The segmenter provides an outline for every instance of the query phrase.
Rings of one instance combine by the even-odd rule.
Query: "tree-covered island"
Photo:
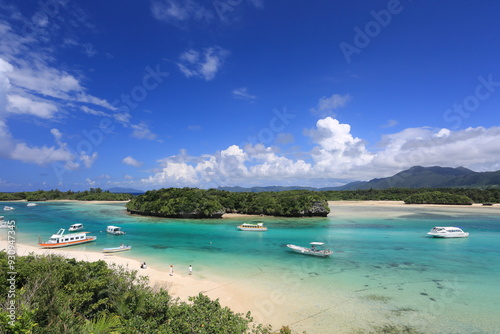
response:
[[[207,190],[195,188],[168,188],[148,191],[144,194],[135,197],[126,204],[127,210],[131,213],[143,215],[176,218],[221,218],[224,213],[234,213],[254,215],[265,215],[287,217],[326,217],[330,211],[324,196],[319,192],[298,190],[278,192],[263,192],[259,193],[243,192],[238,193],[212,189]]]

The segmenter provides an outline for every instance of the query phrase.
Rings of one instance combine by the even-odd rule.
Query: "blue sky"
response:
[[[79,190],[91,188],[130,187],[143,190],[167,187],[194,187],[292,185],[327,187],[354,181],[389,176],[414,165],[464,167],[477,171],[500,170],[500,1],[340,1],[196,0],[78,1],[74,0],[0,1],[0,192],[44,189]]]

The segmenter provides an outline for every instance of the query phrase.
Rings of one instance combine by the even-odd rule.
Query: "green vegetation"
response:
[[[433,191],[431,192],[426,192],[412,195],[405,199],[405,204],[442,204],[465,205],[470,205],[474,202],[468,197],[463,195],[451,194],[438,191]]]
[[[202,294],[190,298],[187,303],[172,298],[165,289],[155,292],[148,286],[146,279],[137,277],[137,271],[127,271],[120,267],[108,267],[104,261],[90,262],[78,261],[54,255],[42,256],[30,255],[16,258],[15,268],[17,273],[13,280],[7,281],[11,277],[7,254],[0,251],[0,280],[9,284],[0,284],[0,295],[5,297],[0,305],[0,333],[63,334],[101,333],[112,334],[152,333],[171,334],[196,333],[263,333],[273,333],[271,327],[253,324],[250,312],[245,315],[237,314]],[[15,320],[11,319],[9,308],[10,301],[15,301]],[[283,327],[281,333],[291,333],[287,327]]]
[[[194,188],[169,188],[149,191],[142,195],[137,196],[127,203],[127,210],[133,213],[156,216],[194,218],[219,218],[225,213],[235,213],[292,217],[305,216],[325,216],[330,212],[323,194],[319,192],[298,190],[294,191],[251,193],[234,193],[213,189],[206,190]]]
[[[82,192],[74,192],[70,190],[65,192],[62,192],[56,189],[56,190],[45,191],[41,190],[30,192],[0,193],[0,201],[21,200],[34,201],[57,200],[69,200],[92,201],[122,201],[129,200],[135,196],[125,193],[112,193],[108,191],[103,191],[99,188],[90,188],[90,190],[86,190]]]
[[[350,190],[334,191],[322,191],[324,198],[330,201],[345,200],[375,200],[398,201],[405,201],[410,196],[418,194],[437,191],[442,193],[466,196],[475,203],[500,203],[500,189],[453,188],[389,188],[387,189]]]

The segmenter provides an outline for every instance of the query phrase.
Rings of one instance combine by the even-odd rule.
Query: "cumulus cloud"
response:
[[[180,71],[187,77],[198,77],[208,81],[212,80],[220,69],[229,53],[228,51],[219,47],[210,47],[201,51],[197,51],[192,49],[185,52],[180,55],[177,65]]]
[[[316,128],[306,132],[318,145],[312,150],[312,157],[315,162],[315,168],[318,172],[337,173],[344,171],[354,166],[364,165],[370,162],[373,158],[373,154],[367,151],[364,141],[359,138],[355,137],[350,133],[351,129],[350,125],[346,124],[341,124],[338,120],[328,117],[317,121]]]
[[[160,160],[160,166],[150,177],[142,179],[142,183],[147,186],[185,186],[212,187],[222,185],[242,185],[297,184],[297,178],[303,185],[324,186],[357,180],[368,180],[372,178],[392,175],[402,170],[416,165],[429,166],[437,165],[455,167],[462,166],[477,170],[490,170],[500,166],[500,146],[494,144],[500,141],[500,127],[484,128],[480,127],[456,131],[426,127],[412,128],[383,136],[375,149],[369,150],[365,141],[353,135],[349,124],[343,124],[329,116],[316,122],[316,126],[303,132],[314,142],[311,151],[302,153],[302,158],[290,158],[275,147],[267,147],[262,144],[243,146],[231,145],[227,149],[199,157],[189,156],[186,151]]]
[[[143,163],[135,159],[131,156],[126,156],[122,161],[124,164],[136,167],[140,167]]]
[[[318,115],[322,117],[331,116],[335,116],[335,110],[339,108],[343,107],[353,98],[349,95],[344,95],[334,94],[329,97],[321,97],[318,102],[316,107],[309,110],[314,114]]]

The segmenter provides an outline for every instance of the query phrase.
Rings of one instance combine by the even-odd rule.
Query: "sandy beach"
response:
[[[163,268],[156,268],[149,266],[145,269],[140,268],[142,262],[116,254],[108,254],[96,252],[82,251],[73,250],[70,248],[48,249],[22,244],[16,244],[17,252],[17,256],[25,256],[30,254],[43,255],[55,254],[63,256],[67,258],[75,258],[76,260],[92,262],[102,260],[111,265],[117,265],[129,270],[137,270],[139,275],[148,277],[150,286],[157,291],[161,288],[168,290],[171,295],[178,297],[182,300],[187,301],[188,297],[203,293],[213,299],[218,298],[223,306],[227,306],[237,312],[246,312],[250,310],[251,305],[245,305],[245,299],[243,294],[240,299],[235,293],[235,289],[228,288],[228,282],[223,282],[219,283],[203,278],[196,277],[196,268],[193,269],[193,275],[188,275],[188,268],[174,268],[174,274],[170,277],[168,265]],[[2,239],[0,243],[0,249],[7,249],[7,241],[2,233]]]

